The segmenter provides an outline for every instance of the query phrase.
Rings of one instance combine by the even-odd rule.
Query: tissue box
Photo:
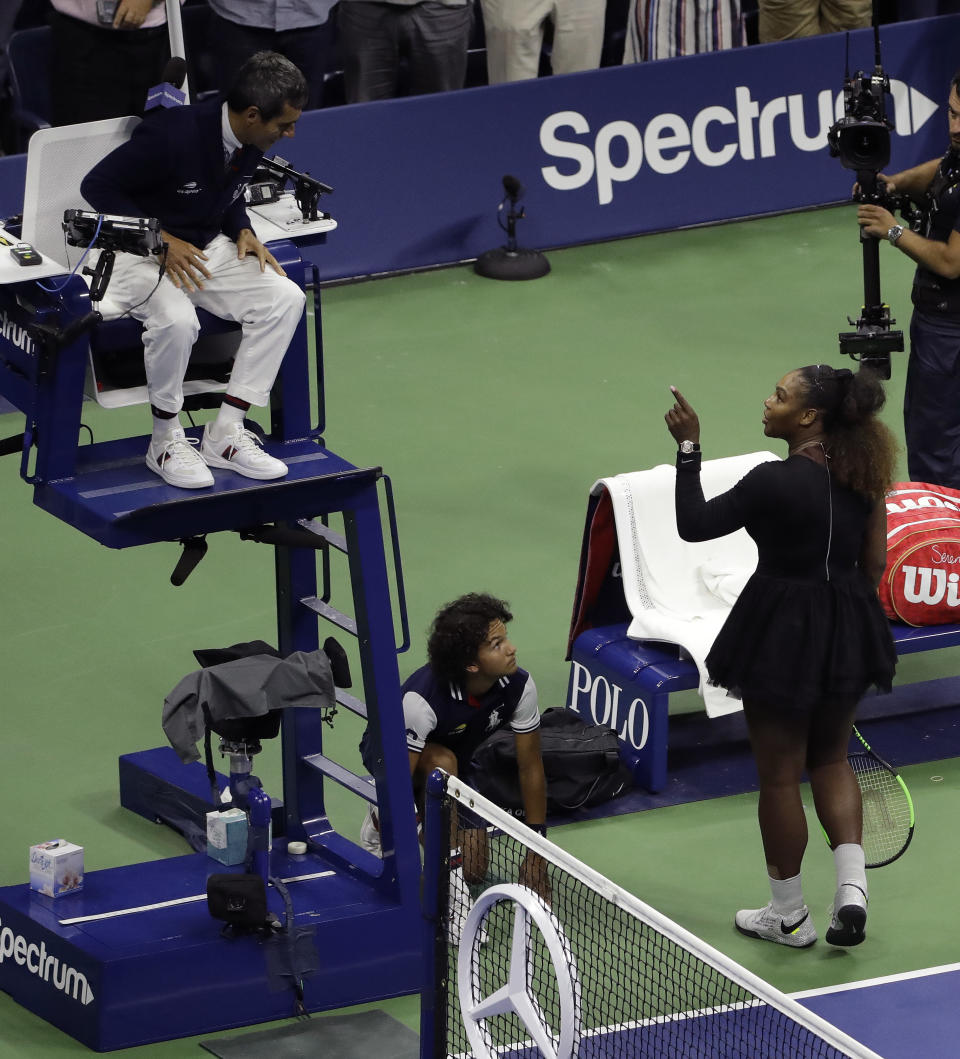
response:
[[[240,808],[232,808],[228,810],[209,812],[206,817],[207,825],[207,855],[225,865],[243,864],[246,856],[248,823],[246,813]]]
[[[84,872],[83,847],[61,839],[55,839],[35,845],[30,848],[29,876],[31,889],[51,897],[56,897],[82,889]]]

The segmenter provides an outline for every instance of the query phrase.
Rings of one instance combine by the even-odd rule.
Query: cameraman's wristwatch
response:
[[[891,244],[896,245],[904,231],[904,227],[901,225],[893,225],[888,229],[887,238]]]

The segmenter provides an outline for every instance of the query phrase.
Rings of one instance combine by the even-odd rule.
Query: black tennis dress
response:
[[[784,461],[770,461],[754,468],[730,490],[706,502],[701,487],[699,457],[678,462],[676,488],[677,525],[681,537],[691,542],[716,538],[744,527],[758,546],[758,564],[717,637],[705,661],[710,680],[734,696],[776,708],[807,710],[824,701],[856,702],[871,685],[889,692],[896,665],[896,653],[888,623],[873,586],[858,564],[871,507],[870,500],[832,480],[827,467],[798,452]]]

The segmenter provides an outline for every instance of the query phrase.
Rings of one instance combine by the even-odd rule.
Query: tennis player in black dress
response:
[[[735,924],[742,934],[795,947],[811,946],[818,937],[802,894],[801,863],[808,836],[800,789],[803,771],[809,776],[817,815],[829,838],[837,867],[837,889],[826,941],[836,945],[856,945],[864,939],[868,892],[861,841],[862,811],[859,787],[846,758],[857,702],[871,685],[889,691],[897,660],[890,629],[875,592],[887,560],[884,494],[892,479],[895,454],[894,437],[877,416],[886,396],[876,373],[813,365],[785,374],[763,406],[764,434],[788,442],[787,459],[759,464],[727,492],[706,502],[700,484],[699,419],[688,401],[672,386],[675,403],[664,419],[678,444],[676,506],[678,533],[687,541],[710,540],[744,527],[758,546],[758,564],[714,643],[705,663],[712,682],[742,700],[760,784],[758,815],[772,898],[764,908],[738,911]]]

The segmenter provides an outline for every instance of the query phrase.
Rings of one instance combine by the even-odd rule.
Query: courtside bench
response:
[[[617,731],[621,757],[631,770],[635,783],[656,794],[666,786],[670,693],[698,688],[699,671],[677,645],[627,638],[628,622],[589,628],[573,641],[567,704],[588,723],[603,724]],[[890,623],[899,655],[960,645],[960,625],[915,627]],[[895,688],[888,699],[931,682]],[[960,702],[960,686],[953,701]]]

